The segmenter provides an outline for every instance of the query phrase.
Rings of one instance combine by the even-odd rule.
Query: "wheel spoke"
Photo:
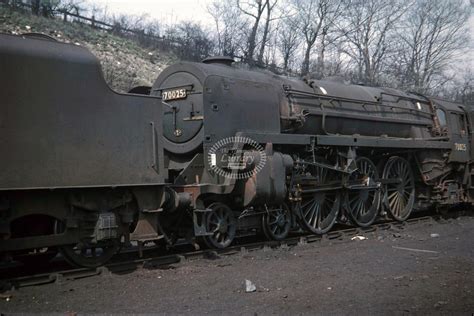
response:
[[[401,183],[393,184],[388,184],[385,186],[386,196],[388,204],[388,210],[391,216],[395,219],[401,221],[405,220],[410,214],[414,205],[415,183],[413,174],[411,170],[411,167],[408,161],[399,157],[391,157],[384,168],[384,179],[399,179]]]
[[[236,229],[236,224],[235,219],[231,210],[226,205],[219,202],[211,204],[208,208],[212,210],[206,217],[206,231],[213,235],[207,236],[203,238],[206,243],[209,247],[224,248],[228,246],[232,241],[235,235]]]
[[[273,234],[277,234],[276,233],[278,229],[278,226],[275,225],[272,230]]]
[[[315,214],[312,226],[316,228],[316,227],[320,228],[321,214],[321,205],[318,203],[315,208]]]
[[[290,230],[290,220],[291,220],[289,208],[285,204],[274,210],[270,209],[263,215],[262,219],[263,231],[267,238],[273,240],[281,240],[285,238],[288,234]],[[314,204],[313,200],[311,205],[310,203],[310,208],[313,208]]]
[[[353,223],[359,226],[365,227],[371,224],[375,219],[379,211],[380,199],[380,191],[377,189],[359,189],[355,190],[349,190],[346,194],[346,207],[350,218]],[[365,157],[360,157],[356,159],[357,171],[352,174],[349,179],[351,181],[366,182],[369,178],[372,181],[378,181],[378,175],[376,166],[371,160]]]
[[[394,190],[396,191],[392,192],[389,196],[388,194],[388,199],[392,200],[391,199],[398,194],[398,191]]]
[[[352,204],[357,201],[358,198],[359,200],[359,196],[358,194],[354,194],[354,197],[352,198],[350,198],[349,203]]]
[[[271,221],[267,224],[271,226],[272,225],[276,224],[278,221],[278,219],[276,219]]]
[[[296,218],[303,229],[315,234],[322,234],[328,231],[335,223],[339,210],[340,200],[340,196],[337,192],[326,190],[311,194],[302,194],[302,199],[298,206],[294,207],[298,214]],[[333,184],[340,184],[339,174],[330,169],[312,165],[309,165],[306,170],[306,177],[301,179],[296,185],[303,188],[303,193],[305,189],[313,189],[317,186]],[[321,162],[328,165],[332,164],[318,157],[317,162]],[[286,231],[289,224],[281,227]],[[290,217],[286,220],[291,221]],[[310,161],[316,161],[312,159]]]
[[[313,202],[312,203],[311,206],[307,208],[307,210],[304,215],[304,218],[308,218],[308,214],[313,211],[314,208],[317,202],[315,199],[311,201]]]

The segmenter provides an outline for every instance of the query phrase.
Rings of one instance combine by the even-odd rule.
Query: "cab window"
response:
[[[446,127],[447,125],[447,123],[445,111],[439,108],[436,111],[436,112],[440,126],[442,127]]]
[[[466,135],[466,127],[464,117],[464,115],[456,113],[451,113],[452,118],[453,132],[454,133],[462,136]]]

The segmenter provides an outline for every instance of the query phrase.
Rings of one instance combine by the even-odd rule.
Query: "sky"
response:
[[[149,14],[151,18],[163,21],[168,24],[185,20],[191,20],[206,25],[211,25],[213,22],[212,18],[207,11],[207,5],[213,1],[211,0],[87,0],[88,3],[106,7],[109,13],[138,15]]]
[[[156,19],[167,25],[186,20],[196,22],[206,26],[213,26],[214,22],[207,10],[207,6],[215,0],[86,0],[87,3],[98,5],[102,7],[106,7],[109,13],[122,14],[130,14],[140,16],[147,13],[152,19]],[[474,14],[468,23],[472,26],[471,30],[474,29]],[[471,32],[471,38],[474,38],[474,32]],[[474,5],[474,0],[469,1]]]

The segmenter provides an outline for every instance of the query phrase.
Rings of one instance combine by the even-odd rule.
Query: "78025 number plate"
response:
[[[187,92],[185,88],[178,88],[176,89],[162,91],[162,100],[165,101],[180,99],[185,99],[187,96]]]

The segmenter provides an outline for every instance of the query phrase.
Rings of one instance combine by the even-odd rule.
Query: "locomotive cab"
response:
[[[464,106],[444,100],[433,98],[431,98],[436,108],[436,114],[439,124],[441,135],[446,135],[451,141],[453,145],[449,158],[449,161],[454,162],[469,162],[472,148],[470,131],[472,127],[469,123],[468,113]]]

